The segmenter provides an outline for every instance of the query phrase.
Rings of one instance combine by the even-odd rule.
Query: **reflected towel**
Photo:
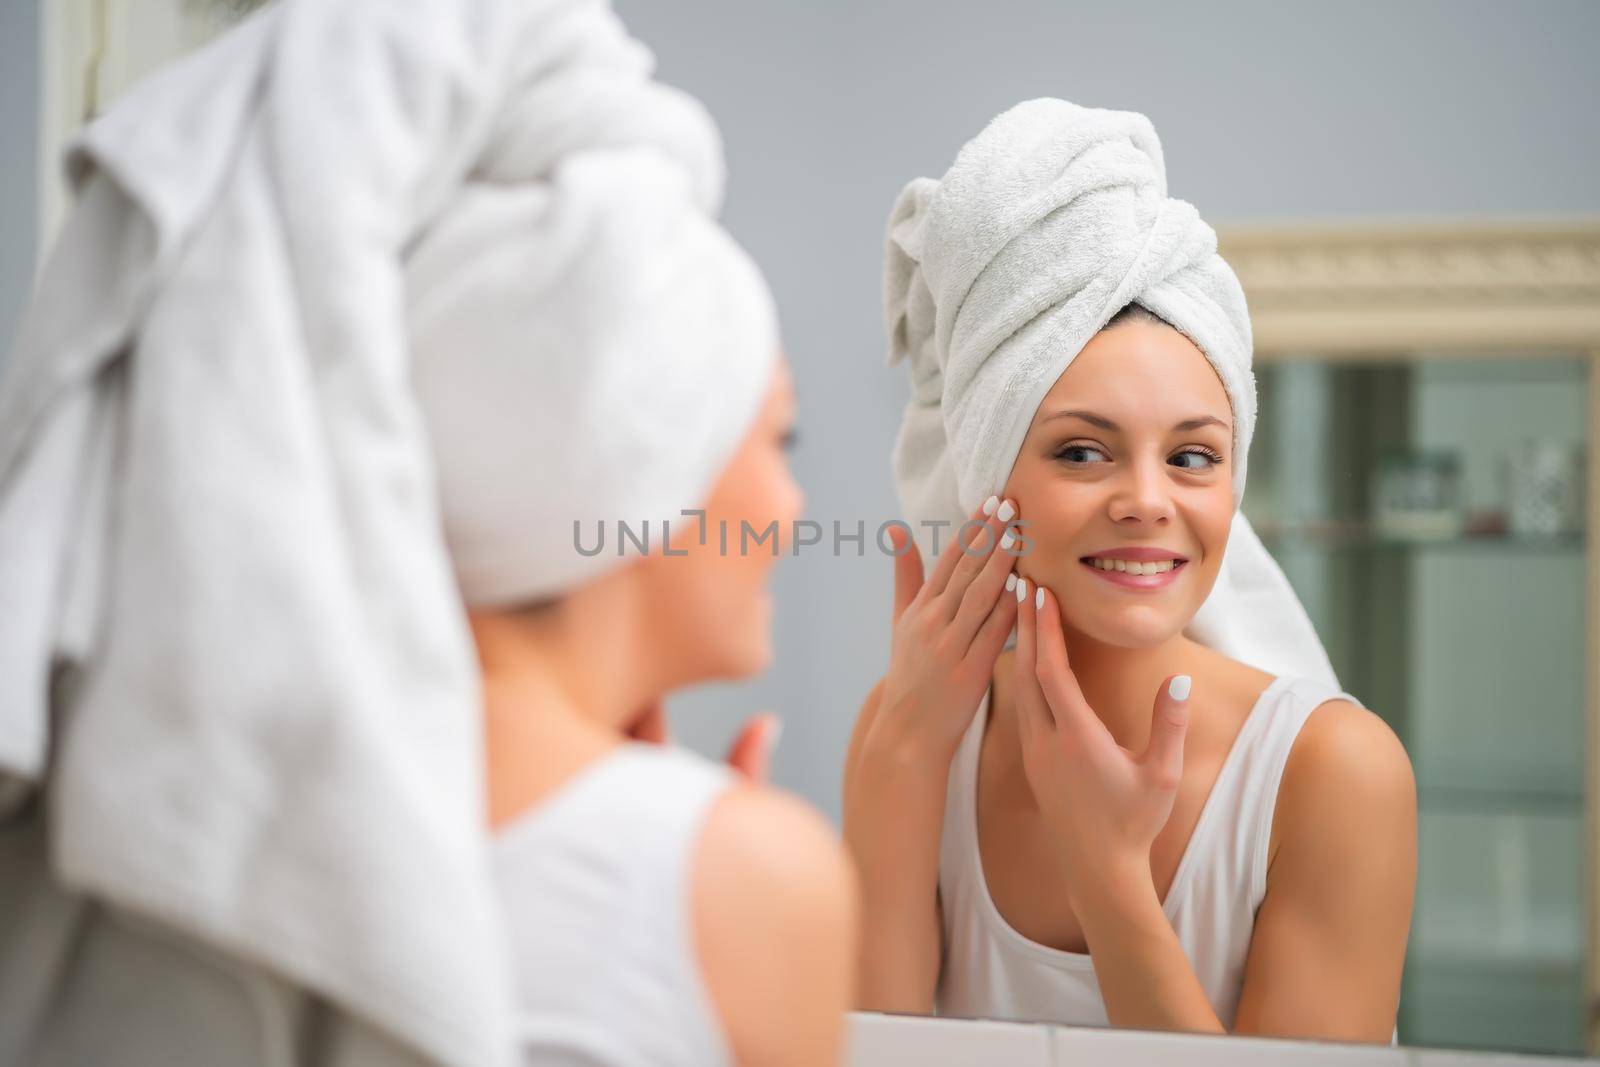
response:
[[[890,362],[908,362],[912,391],[893,454],[893,469],[905,514],[921,533],[924,522],[962,523],[988,495],[1002,491],[1040,401],[1084,346],[1122,306],[1137,302],[1181,331],[1203,352],[1223,383],[1234,411],[1234,505],[1242,500],[1256,408],[1250,324],[1242,288],[1217,251],[1216,236],[1191,205],[1168,196],[1161,143],[1146,116],[1037,98],[1002,113],[964,147],[942,179],[916,178],[905,186],[891,211],[886,246],[884,303]],[[1188,630],[1199,641],[1263,670],[1336,682],[1325,652],[1293,590],[1238,511],[1216,587]]]

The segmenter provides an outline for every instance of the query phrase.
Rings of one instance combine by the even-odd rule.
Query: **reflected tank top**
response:
[[[1243,723],[1207,797],[1162,906],[1214,1010],[1225,1027],[1232,1029],[1257,910],[1265,894],[1269,839],[1278,788],[1292,744],[1311,712],[1330,699],[1360,703],[1352,696],[1320,681],[1279,675],[1265,688]],[[978,849],[976,788],[979,754],[990,705],[986,693],[951,766],[939,862],[939,885],[943,914],[944,953],[936,1000],[939,1015],[1104,1026],[1109,1022],[1089,954],[1056,949],[1028,939],[1004,920],[989,894]]]

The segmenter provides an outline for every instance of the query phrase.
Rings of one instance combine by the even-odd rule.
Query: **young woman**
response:
[[[660,741],[662,699],[692,684],[753,676],[772,659],[769,579],[802,503],[786,461],[795,403],[769,292],[757,268],[712,217],[723,160],[713,127],[699,108],[643,77],[614,72],[629,55],[590,51],[582,98],[614,122],[573,121],[551,136],[550,164],[523,188],[485,181],[434,222],[410,257],[414,382],[439,474],[444,533],[482,671],[493,868],[516,986],[515,1027],[521,1062],[595,1065],[817,1065],[837,1062],[854,977],[856,884],[846,851],[823,819],[801,801]],[[747,735],[747,770],[772,740]]]
[[[509,917],[519,993],[521,1045],[529,1063],[574,1056],[595,1064],[823,1064],[837,1061],[850,991],[856,902],[854,876],[831,828],[805,803],[676,749],[634,738],[659,734],[659,699],[695,682],[750,676],[764,668],[771,656],[767,576],[776,558],[766,551],[720,554],[717,530],[792,524],[801,502],[785,460],[794,404],[787,369],[780,366],[757,419],[703,501],[705,539],[696,521],[672,530],[674,556],[653,554],[571,589],[549,604],[523,609],[474,609],[469,616],[484,675],[491,820],[496,832],[495,870]],[[770,744],[771,720],[746,738],[746,770]]]
[[[1036,100],[1003,115],[966,147],[942,182],[912,182],[891,220],[889,303],[896,353],[910,356],[915,390],[895,460],[903,496],[924,520],[940,493],[977,505],[925,580],[914,543],[897,560],[892,661],[862,709],[851,743],[845,779],[845,835],[862,872],[865,908],[860,1007],[1071,1023],[1392,1041],[1415,878],[1415,791],[1408,757],[1384,721],[1314,669],[1322,652],[1285,583],[1236,513],[1255,410],[1243,296],[1193,209],[1166,198],[1159,146],[1144,117]]]

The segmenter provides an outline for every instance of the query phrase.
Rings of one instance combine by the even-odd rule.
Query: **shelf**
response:
[[[1383,535],[1365,523],[1278,523],[1264,522],[1253,527],[1260,538],[1274,548],[1310,548],[1328,551],[1477,551],[1531,553],[1580,553],[1587,547],[1584,533],[1543,536],[1519,535],[1465,535],[1438,539],[1402,538]]]
[[[1415,944],[1407,952],[1406,965],[1416,975],[1443,972],[1471,973],[1508,972],[1529,978],[1565,979],[1582,973],[1583,963],[1580,951],[1572,946],[1523,946],[1486,944],[1428,945]],[[1581,935],[1575,943],[1581,945]]]
[[[1418,796],[1419,810],[1444,814],[1530,815],[1583,816],[1585,812],[1585,798],[1581,792],[1562,790],[1496,789],[1477,787],[1433,786],[1419,783]]]

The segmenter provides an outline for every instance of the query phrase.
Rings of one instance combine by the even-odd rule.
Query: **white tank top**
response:
[[[1257,909],[1264,898],[1269,839],[1278,787],[1292,743],[1311,712],[1326,701],[1341,698],[1358,704],[1355,698],[1319,681],[1279,676],[1264,690],[1240,729],[1202,809],[1162,906],[1215,1012],[1225,1027],[1232,1028]],[[951,766],[941,844],[939,882],[943,914],[944,957],[936,994],[939,1015],[1104,1026],[1109,1022],[1089,954],[1059,950],[1030,940],[1009,925],[996,908],[984,879],[978,846],[975,791],[979,756],[990,701],[986,693]]]
[[[600,1067],[716,1067],[732,1061],[726,1038],[698,965],[693,938],[690,890],[692,857],[712,803],[736,781],[729,770],[678,748],[628,741],[579,772],[552,795],[496,834],[492,856],[495,879],[506,915],[517,988],[517,1043],[523,1063]]]

